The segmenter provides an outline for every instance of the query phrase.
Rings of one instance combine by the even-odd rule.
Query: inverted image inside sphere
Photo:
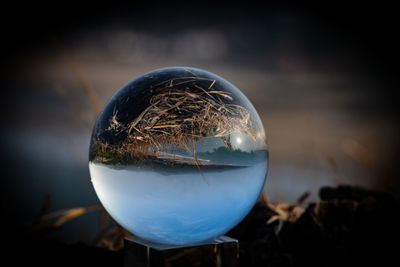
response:
[[[264,185],[267,169],[268,152],[264,129],[260,119],[254,108],[246,97],[234,86],[222,78],[206,71],[187,67],[170,67],[149,72],[133,80],[120,89],[109,101],[97,119],[93,132],[90,145],[89,166],[93,184],[100,201],[115,220],[136,236],[157,243],[185,245],[219,237],[231,229],[245,217],[255,203]]]

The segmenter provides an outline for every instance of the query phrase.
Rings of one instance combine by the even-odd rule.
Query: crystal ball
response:
[[[156,243],[166,244],[187,245],[214,239],[224,234],[239,223],[251,211],[263,188],[267,174],[268,149],[264,128],[255,108],[240,90],[223,78],[207,71],[186,67],[168,67],[146,73],[129,82],[115,93],[104,107],[95,124],[90,142],[89,165],[91,180],[97,195],[106,210],[120,225],[139,238]]]

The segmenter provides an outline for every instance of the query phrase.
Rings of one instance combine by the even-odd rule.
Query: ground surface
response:
[[[267,221],[276,214],[271,208],[264,204],[257,204],[244,221],[231,231],[228,235],[240,240],[240,266],[389,266],[392,260],[396,258],[400,220],[399,211],[400,203],[397,197],[385,193],[368,191],[360,188],[342,186],[335,188],[321,188],[320,193],[321,202],[315,203],[310,203],[297,221],[293,222],[284,221],[279,229],[279,219],[267,225]],[[29,230],[20,236],[12,236],[10,231],[6,231],[3,242],[1,242],[3,261],[10,260],[11,266],[123,266],[123,251],[110,251],[85,245],[80,243],[68,245],[52,240],[45,239],[39,234],[31,234]]]

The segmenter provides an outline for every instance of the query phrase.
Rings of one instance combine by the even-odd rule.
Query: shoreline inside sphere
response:
[[[219,237],[238,224],[248,213],[254,205],[264,185],[267,171],[268,151],[264,128],[258,115],[251,103],[236,87],[219,76],[203,70],[186,67],[170,67],[152,71],[137,77],[118,90],[106,105],[96,121],[91,138],[89,157],[89,166],[92,183],[103,206],[118,223],[137,237],[157,243],[181,245],[196,243]]]

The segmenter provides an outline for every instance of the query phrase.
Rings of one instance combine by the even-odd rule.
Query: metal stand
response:
[[[173,267],[182,266],[188,267],[193,266],[203,266],[224,267],[230,266],[234,267],[238,265],[239,250],[238,248],[239,244],[238,240],[226,236],[222,236],[214,240],[183,246],[158,244],[143,240],[136,237],[131,237],[125,238],[124,247],[125,252],[124,265],[126,267],[164,267],[169,266]]]

